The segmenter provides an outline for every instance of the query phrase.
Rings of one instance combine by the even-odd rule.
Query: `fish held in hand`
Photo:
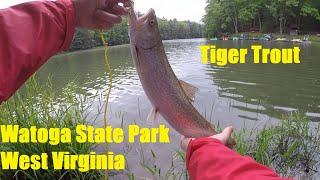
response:
[[[177,131],[186,137],[198,138],[201,137],[207,137],[216,134],[214,127],[197,111],[191,103],[197,90],[197,88],[186,82],[178,80],[169,63],[166,55],[158,27],[158,24],[154,9],[152,9],[143,16],[139,17],[135,14],[132,7],[129,17],[129,34],[131,46],[131,51],[134,63],[144,90],[147,96],[153,105],[153,109],[148,118],[155,119],[159,112],[169,124]]]

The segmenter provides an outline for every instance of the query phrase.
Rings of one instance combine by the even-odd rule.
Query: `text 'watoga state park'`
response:
[[[92,126],[81,125],[77,125],[75,132],[75,137],[72,133],[71,129],[67,128],[38,128],[34,126],[27,128],[22,128],[17,125],[0,125],[1,143],[48,143],[51,145],[57,145],[60,143],[72,143],[72,141],[76,141],[78,143],[114,143],[118,144],[123,142],[126,139],[128,143],[133,143],[138,141],[140,143],[170,143],[169,133],[169,129],[164,125],[160,125],[156,128],[142,128],[137,125],[129,125],[127,131],[127,136],[122,128],[113,128],[112,126],[108,126],[105,128],[96,128]]]
[[[122,128],[113,128],[112,126],[108,126],[105,128],[96,128],[92,126],[81,125],[77,125],[75,132],[72,132],[72,130],[68,128],[37,128],[36,126],[32,126],[29,128],[22,128],[18,125],[0,125],[1,143],[21,143],[25,144],[32,143],[49,144],[53,146],[63,143],[72,143],[72,141],[79,143],[114,143],[118,144],[127,139],[128,143],[133,143],[137,142],[144,143],[170,143],[169,134],[169,129],[164,125],[160,125],[156,128],[142,128],[137,125],[128,125],[127,134],[126,136]],[[67,169],[72,170],[79,169],[80,172],[86,172],[90,170],[124,170],[125,166],[125,157],[121,154],[116,154],[108,151],[107,154],[96,154],[94,151],[89,154],[74,154],[70,152],[51,152],[51,154],[44,152],[40,154],[31,154],[33,155],[21,154],[15,150],[11,152],[0,152],[0,165],[2,170],[18,170],[16,169],[26,170],[30,169],[35,170],[43,169],[48,170],[48,161],[51,160],[55,170]]]
[[[300,64],[300,48],[298,47],[278,49],[279,48],[268,49],[270,48],[264,48],[260,45],[252,45],[250,50],[252,51],[253,55],[253,62],[256,64],[269,64],[267,63],[276,64]],[[206,45],[204,46],[200,46],[202,57],[202,63],[205,64],[212,63],[210,64],[215,64],[219,66],[225,66],[229,63],[230,64],[246,64],[246,57],[248,54],[249,49],[245,48],[238,49],[234,48],[229,49],[223,48],[218,48],[213,45]]]

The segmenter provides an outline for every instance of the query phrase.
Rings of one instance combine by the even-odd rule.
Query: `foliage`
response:
[[[320,2],[316,0],[207,0],[206,14],[204,18],[205,28],[205,33],[206,37],[212,37],[220,35],[220,33],[238,33],[238,31],[247,31],[274,32],[275,28],[273,27],[277,27],[281,35],[284,32],[288,32],[288,29],[292,27],[297,28],[301,31],[317,31],[320,27]]]
[[[76,124],[86,124],[88,112],[88,107],[89,99],[76,96],[75,93],[76,88],[72,82],[60,92],[54,92],[50,79],[44,86],[39,85],[36,79],[33,77],[28,82],[24,88],[17,93],[7,102],[0,106],[0,124],[5,125],[19,125],[20,127],[29,128],[32,126],[36,126],[38,128],[46,128],[67,127],[71,129],[73,134],[75,134]],[[49,169],[36,171],[30,170],[22,170],[14,171],[0,170],[0,179],[32,179],[36,180],[49,179],[101,179],[103,176],[100,171],[91,171],[87,173],[82,173],[77,170],[54,170],[51,158],[49,155],[48,165]],[[0,151],[17,151],[21,154],[29,155],[45,153],[57,151],[68,151],[74,154],[89,154],[93,148],[93,144],[86,143],[82,144],[77,143],[73,138],[71,144],[61,144],[54,146],[47,143],[42,144],[38,143],[23,144],[21,143],[0,143]]]
[[[255,135],[252,133],[248,133],[245,131],[240,132],[237,136],[238,143],[236,148],[239,153],[252,156],[256,161],[268,166],[272,167],[279,173],[286,176],[294,176],[302,172],[311,174],[316,172],[317,164],[319,160],[320,140],[320,125],[314,125],[304,116],[299,113],[294,113],[283,117],[278,126],[266,127]]]
[[[252,129],[251,130],[244,128],[236,133],[235,137],[237,141],[236,149],[239,154],[251,156],[258,162],[271,167],[281,174],[288,176],[294,176],[302,171],[312,174],[317,170],[316,166],[319,161],[320,141],[320,125],[315,123],[311,123],[306,117],[299,113],[294,113],[289,115],[283,116],[279,124],[272,126],[266,126],[261,130]],[[35,126],[48,128],[53,127],[68,127],[74,131],[76,125],[85,123],[90,110],[90,99],[76,95],[77,88],[72,82],[60,92],[54,92],[50,79],[44,86],[39,85],[35,78],[31,78],[27,85],[8,101],[0,106],[0,124],[17,124],[23,127]],[[179,150],[175,151],[171,162],[168,162],[169,169],[165,170],[157,166],[158,156],[151,148],[150,152],[145,152],[141,148],[140,166],[144,169],[146,173],[157,179],[188,179],[188,174],[185,168],[185,153]],[[99,171],[91,171],[87,173],[83,173],[73,170],[64,170],[58,171],[52,169],[52,164],[49,164],[49,170],[31,171],[33,170],[24,171],[20,170],[16,171],[0,171],[0,175],[1,179],[60,179],[103,179],[103,172]],[[57,146],[51,146],[47,144],[0,144],[0,151],[14,151],[19,150],[21,154],[25,154],[29,155],[55,151],[70,151],[76,154],[88,154],[95,144],[79,144],[71,141],[75,143],[67,144],[61,144]],[[135,179],[136,175],[132,172],[125,173],[129,179]],[[143,157],[148,154],[152,157],[150,161],[145,161]]]
[[[160,33],[163,40],[180,39],[200,38],[203,37],[203,31],[204,27],[200,24],[195,22],[185,21],[177,21],[176,19],[170,20],[163,18],[159,18],[158,21]],[[99,31],[92,31],[88,30],[78,29],[75,34],[73,42],[70,49],[71,51],[90,48],[100,46],[102,45],[99,34]],[[110,46],[116,45],[125,44],[129,43],[127,19],[123,19],[123,21],[118,25],[107,31],[103,32],[107,41]]]
[[[254,159],[259,163],[270,167],[275,170],[278,174],[288,177],[297,177],[302,174],[311,177],[317,173],[317,166],[319,161],[320,139],[320,125],[312,124],[303,114],[296,112],[295,113],[284,115],[279,124],[271,126],[269,125],[262,128],[262,130],[244,128],[234,134],[237,144],[235,149],[239,154],[252,157]],[[188,173],[185,167],[185,152],[178,150],[174,153],[172,161],[168,163],[169,169],[163,172],[163,169],[157,165],[158,155],[151,150],[150,154],[151,160],[145,161],[147,154],[146,155],[142,148],[139,152],[141,153],[141,158],[140,166],[144,169],[146,174],[150,175],[154,179],[189,179]],[[131,172],[127,173],[128,179],[135,179],[135,174]],[[218,125],[216,126],[217,130],[221,131]]]
[[[177,19],[169,20],[162,18],[163,19],[158,19],[160,33],[163,40],[178,39],[198,38],[204,37],[203,36],[203,25],[202,25],[198,23],[187,21],[177,21]]]

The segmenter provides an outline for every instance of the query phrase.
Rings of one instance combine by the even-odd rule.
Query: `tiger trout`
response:
[[[154,9],[152,9],[144,15],[140,17],[137,17],[132,7],[129,17],[129,33],[132,57],[142,85],[147,96],[153,105],[153,109],[147,118],[156,119],[158,113],[162,115],[167,122],[177,131],[186,137],[195,138],[212,136],[212,135],[216,134],[214,127],[198,112],[191,102],[197,89],[190,84],[183,81],[178,80],[170,65],[166,55],[158,27],[158,24]]]

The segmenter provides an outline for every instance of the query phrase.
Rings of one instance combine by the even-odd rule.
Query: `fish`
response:
[[[156,15],[154,10],[150,9],[145,15],[138,17],[133,9],[133,2],[130,6],[132,11],[129,14],[129,27],[128,32],[130,40],[130,47],[133,61],[135,66],[145,93],[152,104],[153,108],[147,118],[155,121],[159,116],[159,114],[179,133],[188,138],[193,138],[208,137],[216,134],[215,127],[203,117],[192,104],[195,94],[198,89],[192,85],[177,78],[167,58],[160,34]]]

